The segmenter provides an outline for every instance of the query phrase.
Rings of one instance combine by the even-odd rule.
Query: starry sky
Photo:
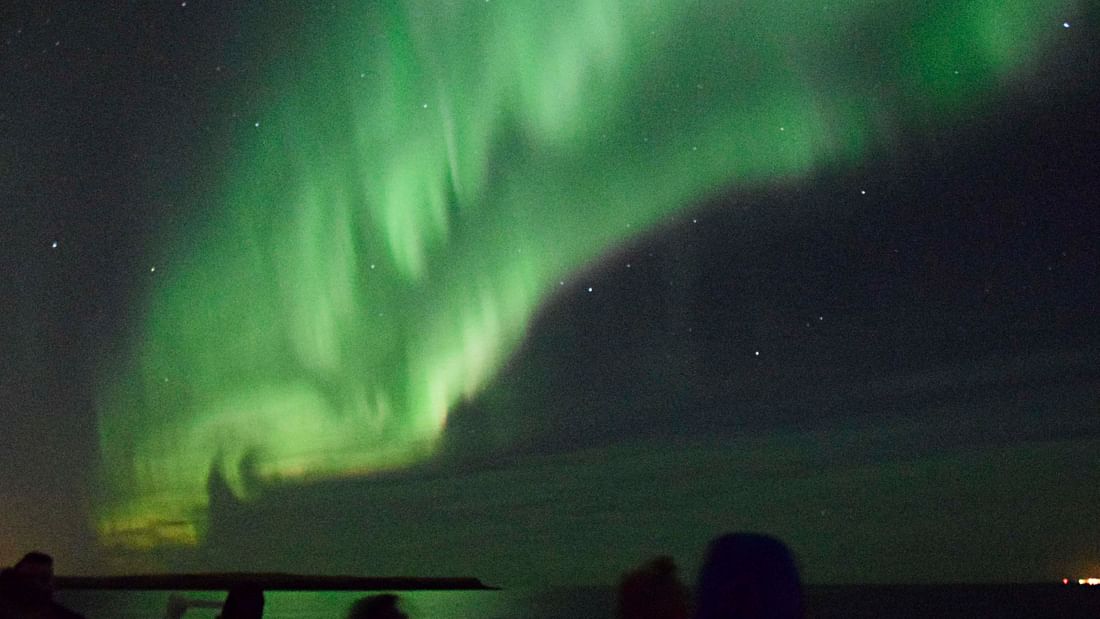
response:
[[[1095,8],[1073,3],[930,3],[921,11],[870,2],[719,5],[713,10],[592,0],[554,7],[496,2],[257,4],[186,1],[151,3],[26,2],[0,12],[1,67],[10,85],[0,91],[0,302],[8,319],[0,325],[0,501],[5,506],[0,561],[39,546],[57,555],[62,572],[229,568],[373,573],[472,574],[498,584],[602,583],[654,553],[671,553],[692,570],[709,537],[730,529],[764,530],[788,539],[812,582],[1035,581],[1100,570],[1100,547],[1091,531],[1100,479],[1100,316],[1097,181],[1100,170]]]

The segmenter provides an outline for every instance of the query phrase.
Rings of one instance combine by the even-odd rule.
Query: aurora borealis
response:
[[[562,281],[625,241],[726,187],[805,177],[826,163],[859,160],[873,143],[889,140],[890,119],[919,115],[931,123],[991,96],[1041,58],[1051,27],[1071,9],[1056,2],[939,2],[911,12],[896,4],[865,2],[832,8],[814,3],[748,3],[712,5],[585,0],[568,3],[338,3],[335,8],[301,10],[292,28],[260,21],[247,27],[263,72],[248,100],[253,132],[238,136],[189,198],[205,215],[170,231],[163,276],[144,300],[131,352],[119,361],[98,403],[106,487],[99,528],[107,541],[142,546],[164,542],[195,543],[201,535],[208,474],[216,466],[239,496],[248,496],[244,468],[264,482],[357,475],[397,468],[430,457],[454,406],[482,390],[520,342],[530,319]]]
[[[814,582],[1023,581],[1059,577],[1100,565],[1090,522],[1100,481],[1100,360],[1096,188],[1100,158],[1097,7],[1076,1],[637,2],[622,0],[445,0],[105,3],[96,11],[72,0],[29,0],[0,15],[0,64],[9,84],[0,93],[0,258],[0,297],[10,318],[0,322],[0,502],[9,507],[0,537],[0,564],[38,547],[87,572],[146,570],[258,570],[479,576],[497,585],[604,584],[649,555],[670,553],[689,571],[710,537],[734,529],[767,531],[789,542]]]

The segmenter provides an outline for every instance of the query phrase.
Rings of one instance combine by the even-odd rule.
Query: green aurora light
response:
[[[806,177],[825,165],[853,162],[888,142],[892,125],[900,118],[934,123],[965,109],[972,111],[1038,62],[1073,6],[1068,2],[1037,0],[848,1],[634,2],[626,0],[412,0],[344,3],[279,15],[256,40],[254,52],[268,71],[242,98],[259,113],[231,154],[210,154],[224,172],[212,191],[192,196],[204,216],[174,232],[163,277],[149,294],[125,359],[111,359],[99,402],[103,486],[96,524],[104,543],[140,548],[199,541],[205,524],[208,474],[216,466],[237,495],[247,497],[252,477],[267,482],[354,475],[398,468],[430,458],[454,405],[479,393],[519,344],[534,313],[570,275],[670,216],[732,186]]]

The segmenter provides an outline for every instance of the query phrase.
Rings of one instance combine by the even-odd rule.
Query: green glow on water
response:
[[[409,2],[345,2],[278,16],[284,30],[258,22],[254,54],[267,70],[242,96],[257,112],[230,152],[209,154],[225,171],[213,190],[195,193],[196,220],[177,228],[126,357],[106,363],[112,370],[99,398],[104,490],[97,525],[105,542],[140,547],[198,541],[204,527],[207,474],[217,465],[236,494],[247,498],[253,483],[352,475],[403,467],[431,456],[453,406],[483,389],[520,342],[534,313],[573,272],[716,192],[757,182],[804,178],[826,164],[852,162],[887,143],[883,128],[917,113],[939,119],[975,107],[1040,60],[1048,38],[1057,35],[1069,5],[1045,0],[857,1],[838,3],[753,1],[712,3],[594,0]]]

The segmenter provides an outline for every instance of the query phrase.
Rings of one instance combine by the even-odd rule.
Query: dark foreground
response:
[[[807,590],[809,619],[947,619],[960,618],[1079,619],[1100,617],[1100,587],[1065,586],[1050,584],[1023,585],[849,586],[810,586]],[[403,603],[414,619],[458,619],[470,617],[482,619],[609,619],[614,616],[615,589],[588,586],[583,588],[423,591],[402,591]],[[103,618],[124,619],[163,616],[168,591],[77,590],[60,591],[62,600],[92,619]],[[353,591],[271,591],[264,619],[311,617],[341,619],[355,600],[365,594]],[[188,597],[217,598],[214,592],[192,592]],[[214,617],[213,612],[193,611],[196,619]]]
[[[808,588],[808,599],[813,618],[887,618],[891,619],[936,618],[1100,618],[1100,587],[1066,586],[1051,584],[1015,584],[1005,585],[854,586],[818,586]]]

